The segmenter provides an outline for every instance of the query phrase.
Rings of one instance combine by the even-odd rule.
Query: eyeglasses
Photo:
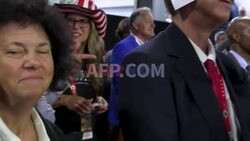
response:
[[[74,26],[76,24],[81,28],[86,28],[88,25],[90,21],[88,20],[90,19],[82,19],[76,20],[72,18],[68,18],[70,17],[66,18],[66,19],[70,26]]]

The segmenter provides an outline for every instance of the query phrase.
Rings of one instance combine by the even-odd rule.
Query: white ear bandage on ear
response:
[[[196,0],[171,0],[174,10],[177,10],[181,8],[194,1]]]

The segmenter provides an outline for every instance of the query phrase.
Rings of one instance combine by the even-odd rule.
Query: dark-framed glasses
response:
[[[78,19],[78,20],[68,17],[66,19],[70,26],[74,26],[76,24],[81,28],[86,28],[88,25],[90,21],[88,20],[90,19]]]

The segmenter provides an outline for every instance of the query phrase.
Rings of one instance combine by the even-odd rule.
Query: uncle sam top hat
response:
[[[66,15],[71,13],[85,16],[91,19],[94,23],[96,27],[98,33],[101,38],[102,38],[105,36],[107,25],[107,20],[106,15],[103,10],[98,9],[96,5],[94,4],[92,0],[51,0],[50,3],[51,5],[55,4],[54,5],[58,10],[61,13]]]

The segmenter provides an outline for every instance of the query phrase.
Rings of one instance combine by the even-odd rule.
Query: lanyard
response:
[[[76,87],[76,82],[74,80],[70,80],[70,87],[71,91],[74,96],[78,95],[78,93]]]

